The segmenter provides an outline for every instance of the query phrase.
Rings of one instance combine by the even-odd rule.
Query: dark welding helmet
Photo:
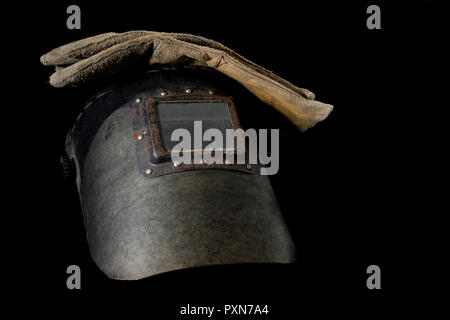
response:
[[[176,128],[192,129],[193,120],[203,120],[204,128],[233,129],[240,128],[237,113],[242,106],[237,103],[239,95],[252,95],[244,89],[236,91],[231,79],[215,71],[192,67],[151,70],[133,81],[112,87],[99,93],[88,102],[66,138],[66,154],[75,161],[77,183],[90,252],[97,265],[109,277],[115,279],[138,279],[177,269],[223,264],[252,263],[287,263],[295,260],[295,249],[268,178],[260,174],[257,165],[224,163],[178,164],[171,161],[171,132]]]

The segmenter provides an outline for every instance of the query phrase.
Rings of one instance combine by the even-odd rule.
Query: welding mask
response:
[[[194,134],[194,121],[202,121],[203,129],[213,128],[222,131],[241,128],[238,116],[240,107],[238,96],[251,94],[230,84],[231,79],[215,71],[194,67],[156,69],[145,73],[131,81],[111,87],[99,93],[88,102],[66,138],[66,154],[75,163],[77,184],[90,253],[96,264],[109,278],[130,280],[142,278],[169,271],[200,266],[247,263],[287,263],[295,260],[295,248],[279,208],[268,177],[260,174],[258,165],[247,163],[177,163],[172,161],[171,152],[176,143],[171,138],[175,129],[182,128]],[[229,154],[238,151],[226,149]]]

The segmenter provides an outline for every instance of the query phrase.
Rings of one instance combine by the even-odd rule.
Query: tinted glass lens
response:
[[[187,129],[191,134],[191,138],[194,139],[194,121],[202,121],[202,133],[208,129],[213,128],[220,130],[225,138],[225,129],[233,129],[233,125],[228,107],[225,102],[217,101],[219,102],[163,102],[156,104],[155,108],[159,118],[161,132],[164,148],[169,152],[179,141],[171,141],[172,132],[176,129],[181,128]],[[203,149],[211,142],[207,141],[203,143]]]

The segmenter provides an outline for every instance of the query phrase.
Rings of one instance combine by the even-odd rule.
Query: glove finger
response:
[[[77,62],[63,69],[57,71],[50,76],[50,84],[55,87],[63,87],[71,84],[83,82],[93,79],[95,79],[114,74],[121,70],[133,65],[137,65],[140,61],[147,62],[153,45],[153,40],[151,35],[147,35],[142,37],[129,40],[125,42],[117,44],[87,58]]]
[[[57,68],[55,73],[50,76],[50,84],[56,87],[63,87],[68,85],[82,82],[114,74],[134,64],[137,64],[140,59],[147,63],[169,64],[180,63],[201,60],[200,50],[194,51],[186,49],[182,50],[156,50],[153,58],[151,55],[150,50],[154,45],[160,49],[161,44],[176,40],[170,37],[170,33],[149,32],[143,31],[144,36],[134,38],[138,33],[127,35],[132,37],[132,39],[109,47],[75,63],[64,68]],[[184,43],[181,40],[177,43]],[[119,38],[123,41],[124,37]],[[146,55],[145,59],[141,58]],[[67,65],[67,61],[63,64]],[[184,44],[189,45],[189,43]]]
[[[131,32],[119,33],[106,33],[72,42],[54,49],[40,57],[41,63],[45,65],[62,66],[70,65],[92,56],[115,45],[125,42],[129,40],[141,37],[152,32],[144,31],[129,31]]]

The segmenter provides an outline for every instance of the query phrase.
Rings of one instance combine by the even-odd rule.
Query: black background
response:
[[[433,141],[424,139],[425,126],[441,117],[429,100],[441,89],[429,85],[444,71],[445,43],[448,39],[448,5],[435,1],[360,2],[348,4],[319,1],[229,2],[113,2],[101,4],[84,1],[61,1],[57,3],[16,4],[3,10],[3,16],[14,16],[14,23],[7,24],[4,19],[4,76],[11,80],[4,90],[2,138],[4,150],[6,186],[3,229],[2,290],[10,296],[78,301],[86,296],[96,302],[105,297],[108,302],[131,297],[137,302],[131,310],[145,310],[148,318],[176,318],[181,305],[268,304],[272,318],[289,319],[311,312],[316,315],[344,315],[365,318],[371,315],[385,315],[389,307],[402,305],[400,301],[407,294],[419,294],[419,287],[429,281],[411,274],[424,259],[432,259],[422,251],[426,223],[420,228],[411,226],[433,211],[433,202],[426,201],[418,188],[428,176],[421,161],[433,148]],[[266,128],[281,128],[280,173],[270,178],[298,250],[299,259],[290,265],[252,265],[211,267],[177,271],[133,282],[109,280],[95,265],[89,256],[75,184],[62,178],[59,158],[63,153],[65,136],[87,99],[101,89],[100,84],[56,89],[47,82],[52,70],[40,65],[39,56],[60,45],[104,32],[122,32],[136,29],[197,34],[220,42],[295,84],[313,91],[317,99],[336,106],[329,118],[303,134],[269,107],[247,113],[244,122]],[[80,265],[82,272],[82,290],[66,289],[66,267],[72,264]],[[382,30],[368,30],[366,9],[369,4],[379,4],[382,15]],[[81,6],[81,30],[68,30],[66,9],[71,3]],[[371,263],[381,267],[381,290],[368,290],[366,269]],[[114,311],[118,304],[110,304],[108,308]],[[409,311],[419,305],[409,305]]]

